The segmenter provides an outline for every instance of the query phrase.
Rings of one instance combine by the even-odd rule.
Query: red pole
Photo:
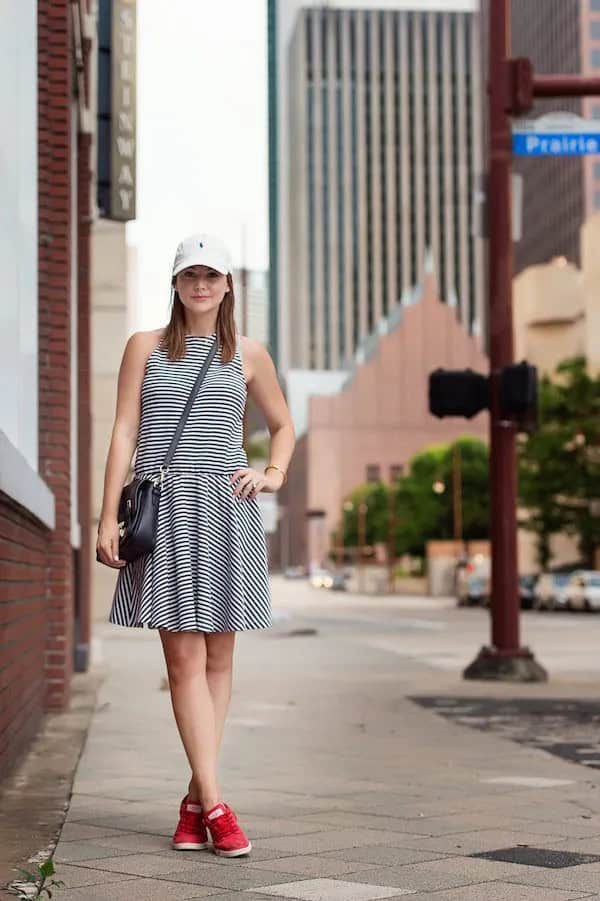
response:
[[[518,592],[516,506],[517,495],[515,425],[502,419],[499,403],[498,371],[513,362],[512,288],[513,267],[511,209],[512,131],[509,113],[511,101],[510,48],[510,0],[490,0],[489,62],[489,298],[491,393],[490,416],[490,479],[492,556],[491,577],[491,647],[482,649],[476,659],[464,672],[464,678],[508,679],[532,681],[546,679],[546,673],[533,659],[529,651],[520,647],[519,629],[520,601]]]
[[[517,577],[515,432],[513,426],[504,425],[498,405],[497,370],[513,362],[512,285],[513,265],[511,211],[512,137],[511,120],[506,110],[507,61],[510,57],[510,0],[491,0],[490,51],[489,115],[490,137],[489,195],[490,232],[489,236],[490,324],[490,364],[492,375],[491,431],[490,440],[492,571],[491,596],[492,626],[492,644],[497,653],[513,656],[519,650],[519,603]]]

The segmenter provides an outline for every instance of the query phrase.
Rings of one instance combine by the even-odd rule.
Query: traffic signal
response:
[[[484,376],[469,369],[453,371],[439,368],[429,375],[429,409],[432,414],[440,418],[451,416],[471,418],[481,411],[490,407],[490,391],[489,376]],[[499,373],[498,386],[500,411],[503,418],[514,422],[518,429],[525,431],[531,431],[537,426],[538,386],[536,367],[524,361],[501,368]]]
[[[447,416],[463,416],[467,418],[471,418],[484,409],[489,408],[489,395],[488,378],[468,368],[464,370],[453,371],[438,369],[431,373],[429,377],[429,409],[432,414],[441,418]]]
[[[538,376],[536,367],[524,361],[504,367],[500,372],[499,393],[500,407],[503,415],[509,418],[514,418],[524,431],[531,431],[537,424],[538,396]]]

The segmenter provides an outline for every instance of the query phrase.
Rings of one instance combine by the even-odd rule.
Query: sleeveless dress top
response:
[[[234,495],[230,474],[250,464],[243,446],[243,418],[247,393],[238,334],[234,359],[223,364],[220,347],[211,363],[191,409],[169,468],[165,473],[159,507],[156,544],[151,554],[140,557],[119,569],[108,621],[118,625],[184,631],[218,632],[270,628],[272,620],[267,548],[261,509],[256,497],[250,500]],[[186,353],[184,359],[171,361],[160,344],[151,352],[147,360],[141,389],[141,409],[134,468],[135,477],[159,476],[159,470],[196,377],[216,338],[216,332],[209,336],[185,335]]]

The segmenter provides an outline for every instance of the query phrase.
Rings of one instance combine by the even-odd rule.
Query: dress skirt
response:
[[[169,469],[165,474],[160,498],[156,544],[153,553],[130,562],[118,572],[109,619],[112,624],[135,627],[162,628],[167,630],[215,632],[251,630],[272,627],[272,617],[266,541],[262,513],[257,498],[245,499],[235,495],[229,472]],[[136,472],[136,475],[157,475],[153,472]]]

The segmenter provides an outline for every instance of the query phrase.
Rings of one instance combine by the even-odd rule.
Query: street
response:
[[[96,711],[75,779],[70,806],[55,855],[57,876],[67,884],[58,896],[68,901],[118,899],[287,898],[353,901],[407,896],[447,901],[522,899],[544,901],[600,896],[600,775],[594,768],[539,749],[536,722],[543,707],[555,732],[562,725],[565,743],[572,737],[572,720],[579,712],[566,699],[587,704],[583,721],[592,723],[600,706],[594,697],[599,667],[593,636],[600,635],[600,617],[528,613],[523,616],[525,639],[551,673],[549,684],[464,683],[459,671],[487,639],[488,613],[433,599],[365,598],[311,589],[305,582],[273,578],[275,629],[238,636],[233,698],[221,755],[221,789],[249,833],[254,847],[251,857],[224,861],[207,852],[178,853],[169,847],[179,801],[187,782],[187,766],[172,717],[157,634],[96,623],[94,664],[105,672]]]

